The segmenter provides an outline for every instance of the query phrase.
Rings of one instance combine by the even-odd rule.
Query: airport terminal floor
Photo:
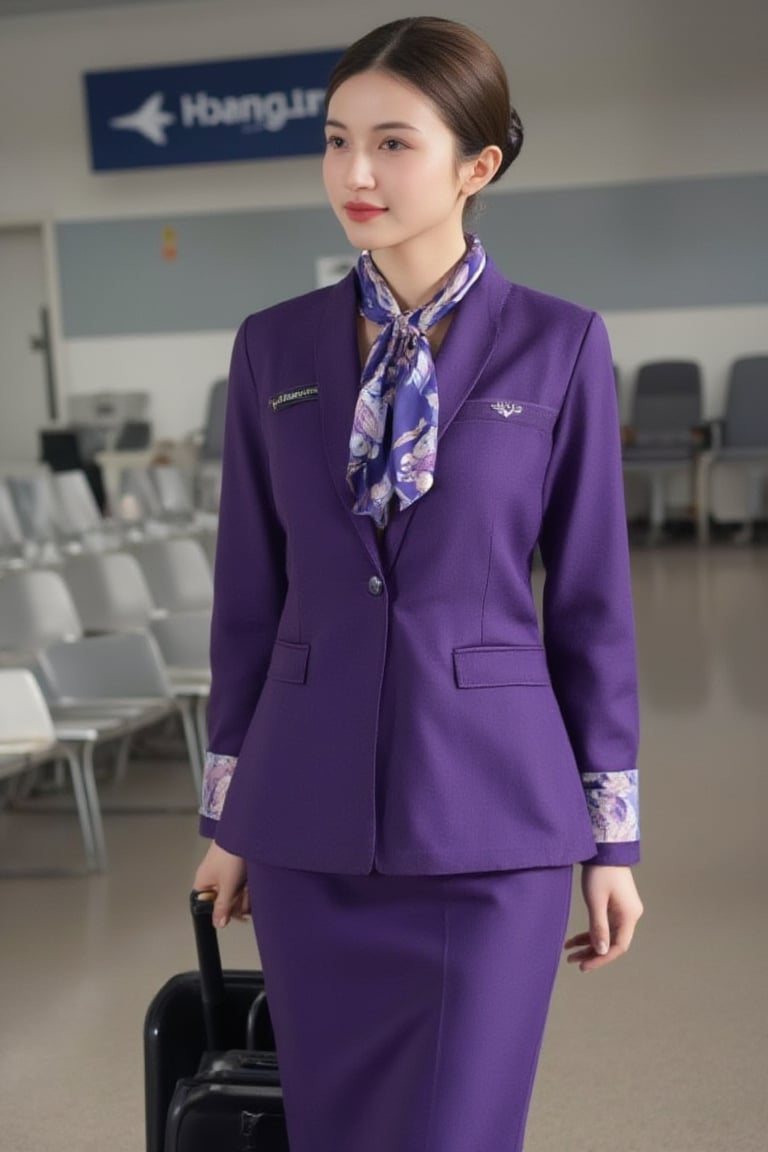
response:
[[[766,914],[768,779],[768,547],[673,543],[632,549],[641,684],[644,859],[636,872],[647,910],[631,954],[604,972],[583,975],[563,965],[556,990],[529,1122],[527,1152],[762,1152],[768,1127],[766,1076],[768,918]],[[102,877],[0,881],[0,1148],[5,1152],[141,1152],[144,1146],[141,1030],[146,1005],[157,988],[174,972],[193,967],[193,939],[187,911],[187,894],[203,843],[197,839],[190,780],[176,742],[138,747],[115,803],[189,806],[189,813],[105,815],[110,870]],[[74,817],[0,812],[0,865],[58,854],[63,864],[77,860],[80,846]],[[257,964],[250,927],[233,924],[221,940],[225,963],[235,967]],[[578,898],[571,913],[574,931],[584,923]]]

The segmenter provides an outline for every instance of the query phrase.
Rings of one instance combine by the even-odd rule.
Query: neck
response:
[[[432,299],[444,284],[455,267],[464,257],[466,250],[466,242],[462,231],[448,238],[441,238],[440,243],[436,243],[434,236],[415,237],[406,244],[371,251],[371,255],[377,267],[385,278],[400,307],[405,311],[411,311],[422,306]]]

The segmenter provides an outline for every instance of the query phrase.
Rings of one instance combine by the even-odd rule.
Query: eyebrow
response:
[[[373,131],[388,130],[407,130],[417,132],[422,130],[406,122],[392,121],[377,124],[373,126]],[[335,127],[347,130],[347,126],[341,122],[333,119],[329,119],[325,122],[327,127]]]

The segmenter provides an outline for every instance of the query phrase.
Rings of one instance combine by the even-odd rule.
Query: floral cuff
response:
[[[582,780],[596,843],[626,843],[639,840],[638,774],[637,769],[612,773],[582,773]]]
[[[216,820],[220,819],[230,782],[237,763],[237,757],[229,756],[207,752],[203,776],[202,799],[199,814],[204,817]]]

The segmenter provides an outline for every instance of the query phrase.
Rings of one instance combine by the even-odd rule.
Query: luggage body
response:
[[[144,1038],[146,1152],[164,1152],[167,1115],[177,1082],[181,1079],[193,1077],[201,1066],[208,1048],[203,1010],[200,974],[197,970],[172,976],[151,1001],[145,1017]],[[267,1013],[254,1020],[254,1006],[265,991],[262,975],[257,971],[224,970],[224,1001],[219,1013],[223,1022],[222,1049],[275,1048]]]
[[[227,1053],[226,1068],[204,1070],[194,1077],[179,1081],[169,1109],[166,1133],[166,1152],[289,1152],[280,1086],[263,1084],[263,1070],[243,1068],[237,1057],[252,1054]]]
[[[193,1152],[214,1149],[218,1152],[288,1152],[275,1047],[262,973],[256,971],[222,970],[216,931],[212,925],[211,903],[192,893],[191,903],[200,971],[174,975],[153,998],[146,1015],[144,1029],[146,1130],[146,1152]]]

